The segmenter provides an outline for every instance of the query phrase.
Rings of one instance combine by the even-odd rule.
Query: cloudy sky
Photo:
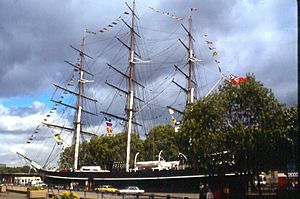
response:
[[[10,166],[19,165],[21,160],[14,153],[20,149],[47,112],[50,106],[48,100],[53,90],[51,83],[61,81],[65,75],[66,65],[63,60],[75,60],[74,52],[68,45],[79,47],[85,28],[98,33],[92,40],[94,44],[88,47],[93,56],[98,54],[93,52],[98,41],[113,39],[117,31],[125,29],[124,23],[104,33],[98,31],[115,21],[120,16],[129,21],[123,13],[128,10],[124,0],[63,0],[1,0],[0,5],[0,47],[1,51],[0,84],[0,134],[2,138],[0,150],[0,162]],[[166,40],[176,41],[178,48],[183,48],[177,38],[184,40],[185,33],[180,24],[184,23],[187,28],[188,15],[193,14],[193,32],[196,40],[195,44],[196,54],[204,62],[199,65],[205,67],[210,71],[216,71],[216,66],[203,41],[203,35],[208,35],[208,39],[214,42],[213,46],[218,52],[217,59],[221,61],[222,71],[227,74],[233,74],[244,77],[246,73],[254,73],[257,79],[263,83],[265,87],[272,89],[278,99],[285,104],[294,106],[297,102],[297,56],[296,52],[297,34],[297,24],[296,1],[288,0],[189,0],[137,0],[137,8],[140,19],[138,23],[142,28],[145,44],[149,44],[148,55],[145,59],[159,59],[155,49],[162,53],[167,47]],[[107,54],[95,63],[118,62],[108,58],[112,53],[118,51],[122,46],[114,43]],[[164,81],[165,74],[157,74],[149,78],[158,84]],[[162,48],[153,45],[149,40],[162,42]],[[171,14],[180,17],[185,17],[182,21],[175,20],[170,17]],[[97,88],[102,92],[106,92],[106,88],[103,84]],[[97,63],[91,68],[99,73],[102,69],[97,68]],[[151,6],[160,12],[155,12],[145,6]],[[192,13],[188,12],[190,8],[198,8]],[[161,12],[169,12],[168,17]],[[96,94],[100,99],[102,94]],[[128,0],[128,4],[133,3]],[[165,57],[163,62],[167,62]]]

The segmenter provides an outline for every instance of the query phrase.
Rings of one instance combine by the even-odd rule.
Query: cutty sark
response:
[[[108,64],[115,72],[127,79],[128,83],[128,90],[124,90],[108,82],[105,83],[127,96],[127,104],[125,110],[128,112],[125,118],[103,111],[100,113],[106,117],[114,118],[120,120],[125,121],[127,132],[127,144],[125,168],[108,170],[96,165],[84,166],[78,169],[78,160],[81,135],[96,136],[83,128],[88,122],[82,119],[85,115],[99,117],[96,108],[91,108],[91,104],[98,102],[84,94],[86,84],[92,84],[93,74],[85,68],[85,60],[93,58],[85,52],[86,35],[93,32],[86,30],[81,45],[81,49],[71,46],[75,51],[79,52],[80,57],[80,61],[76,64],[66,61],[75,71],[69,82],[64,85],[54,84],[59,95],[51,100],[55,105],[41,124],[36,129],[34,133],[49,133],[40,129],[45,128],[51,129],[51,135],[55,137],[56,141],[51,152],[53,153],[55,147],[65,145],[64,140],[68,139],[62,134],[66,132],[73,135],[71,139],[74,147],[74,162],[71,169],[63,170],[53,169],[46,166],[50,159],[46,158],[46,163],[42,166],[34,161],[34,157],[30,157],[23,153],[17,154],[27,161],[42,177],[45,182],[51,184],[68,184],[74,182],[91,187],[108,184],[118,187],[122,187],[136,185],[147,191],[190,192],[197,192],[199,187],[200,182],[207,179],[208,175],[195,170],[187,165],[184,153],[179,154],[178,160],[170,161],[165,161],[162,157],[162,151],[158,155],[157,160],[149,161],[138,161],[138,152],[135,156],[134,160],[130,160],[131,148],[131,137],[134,125],[140,125],[134,117],[136,112],[134,104],[137,101],[144,101],[136,95],[136,87],[144,87],[136,79],[134,70],[137,64],[147,63],[150,60],[145,60],[136,52],[136,37],[140,37],[136,28],[136,21],[138,17],[135,11],[135,0],[133,0],[132,8],[126,4],[131,12],[131,22],[129,25],[124,19],[118,20],[124,23],[130,30],[130,39],[129,44],[117,38],[129,51],[129,69],[126,74],[110,64]],[[176,64],[176,68],[187,80],[187,88],[184,88],[174,81],[172,82],[186,92],[186,104],[193,103],[196,99],[196,81],[194,75],[194,63],[200,61],[195,55],[193,50],[192,19],[190,15],[188,28],[181,24],[184,32],[188,35],[188,42],[179,41],[187,51],[188,59],[184,61],[188,63],[188,73],[183,72]],[[58,117],[58,106],[67,109],[71,109],[74,116],[69,115],[64,118],[62,125],[49,122],[51,114],[56,118]],[[76,100],[75,104],[71,105],[66,102],[65,95],[73,96]],[[32,137],[26,142],[29,144],[34,141]],[[74,83],[78,84],[76,88],[72,90],[70,87],[75,88]],[[74,119],[73,123],[69,122],[70,118]],[[108,126],[108,131],[112,130]]]

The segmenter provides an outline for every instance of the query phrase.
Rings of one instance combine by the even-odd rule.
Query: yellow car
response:
[[[97,188],[95,188],[95,191],[97,191],[105,193],[116,193],[118,189],[115,188],[110,185],[102,185],[101,187]]]

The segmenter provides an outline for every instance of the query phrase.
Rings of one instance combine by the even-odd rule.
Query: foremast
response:
[[[128,98],[127,113],[128,117],[127,134],[127,140],[126,159],[126,172],[129,172],[130,159],[130,155],[131,135],[132,129],[133,109],[133,82],[134,62],[134,52],[135,48],[134,43],[134,36],[135,38],[134,31],[134,22],[135,16],[134,18],[135,12],[135,0],[133,0],[133,6],[131,10],[132,11],[131,30],[130,46],[129,55],[129,66],[130,64],[129,73],[129,81]]]

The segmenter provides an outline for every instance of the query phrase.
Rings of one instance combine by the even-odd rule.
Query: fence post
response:
[[[84,199],[86,199],[86,190],[84,190]]]
[[[149,195],[149,199],[154,199],[154,194],[153,193]]]
[[[165,197],[168,199],[170,199],[171,198],[169,194]]]

